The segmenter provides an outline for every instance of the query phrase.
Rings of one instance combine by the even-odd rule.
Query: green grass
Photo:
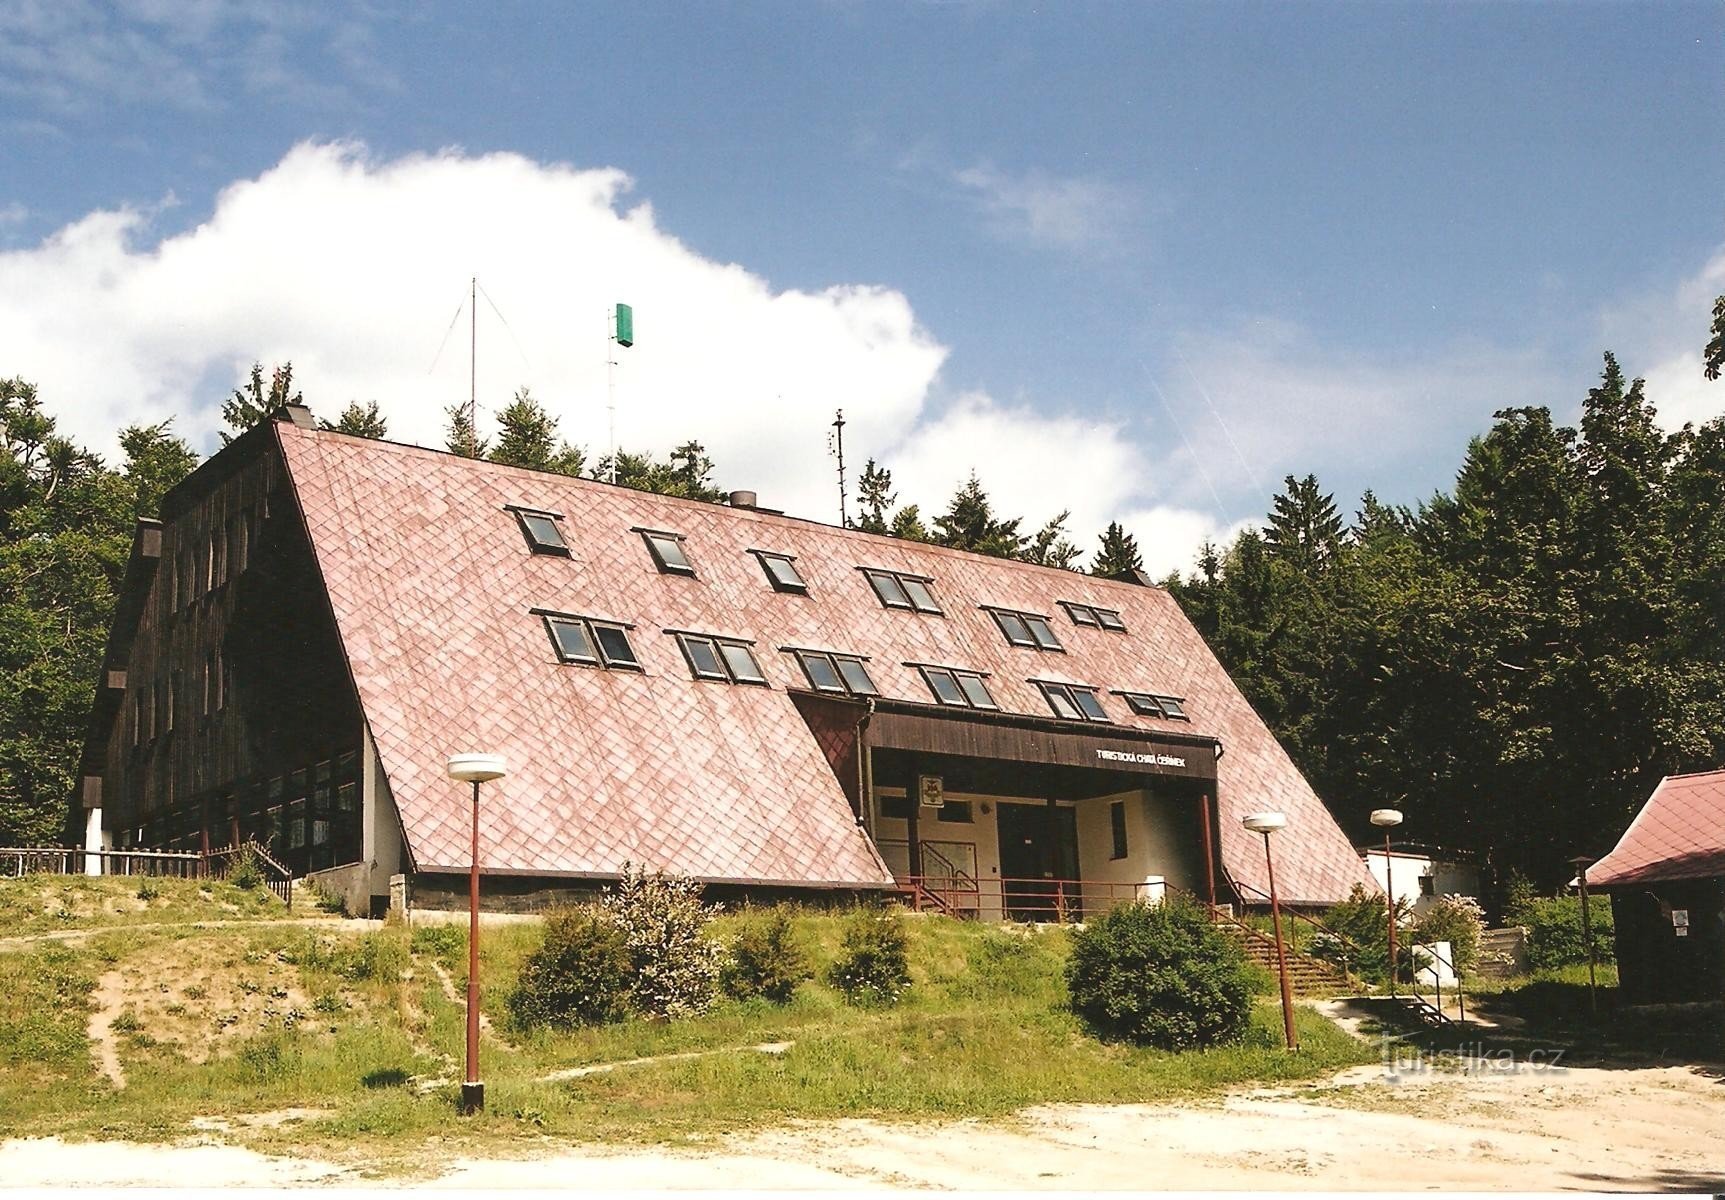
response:
[[[235,1129],[234,1137],[263,1149],[332,1155],[411,1168],[434,1143],[441,1153],[487,1153],[560,1141],[679,1141],[795,1119],[862,1117],[884,1119],[1003,1118],[1029,1105],[1051,1102],[1145,1102],[1192,1096],[1240,1083],[1309,1078],[1375,1057],[1375,1048],[1352,1039],[1310,1009],[1299,1012],[1300,1053],[1280,1049],[1280,1018],[1272,1003],[1260,1004],[1243,1044],[1176,1055],[1097,1041],[1066,1011],[1062,975],[1069,935],[1059,928],[1017,933],[940,918],[910,919],[912,987],[894,1008],[854,1009],[817,978],[785,1005],[723,1000],[702,1018],[668,1022],[637,1020],[565,1034],[501,1031],[482,1047],[487,1111],[467,1121],[454,1116],[465,1015],[430,969],[434,958],[464,987],[467,939],[459,926],[349,934],[269,925],[121,932],[74,946],[53,944],[0,956],[0,966],[21,983],[0,995],[0,1135],[49,1134],[165,1139],[185,1134],[193,1118],[306,1107],[324,1114],[282,1129]],[[83,1037],[91,987],[107,971],[121,972],[144,992],[128,1007],[139,1027],[119,1036],[129,1087],[115,1093],[95,1071]],[[536,924],[485,929],[481,945],[485,1010],[502,1024],[506,991],[539,936]],[[805,911],[795,921],[818,973],[837,955],[841,918]],[[538,1077],[569,1067],[699,1051],[715,1052],[548,1083]],[[187,1061],[188,1046],[231,1017],[218,1051],[205,1063]],[[795,1043],[778,1056],[749,1049],[780,1040]],[[445,1082],[423,1093],[408,1081],[442,1076]],[[718,936],[727,937],[735,918],[721,918]]]
[[[289,913],[283,902],[267,889],[240,889],[222,881],[143,877],[103,878],[38,874],[0,880],[0,938],[119,926],[223,920],[270,920],[313,913]]]

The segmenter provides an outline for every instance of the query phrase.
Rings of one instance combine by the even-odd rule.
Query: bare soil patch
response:
[[[524,1159],[455,1159],[439,1167],[435,1185],[461,1187],[564,1187],[572,1177],[599,1188],[729,1188],[746,1179],[751,1188],[1115,1189],[1414,1190],[1721,1190],[1725,1185],[1725,1086],[1719,1073],[1691,1067],[1437,1072],[1390,1081],[1376,1068],[1356,1068],[1315,1085],[1234,1092],[1219,1101],[1176,1105],[1064,1105],[1033,1108],[1006,1124],[966,1121],[937,1126],[857,1120],[801,1123],[688,1149],[627,1149],[547,1143],[545,1155]],[[40,1138],[0,1146],[0,1170],[20,1186],[113,1183],[208,1186],[359,1181],[352,1167],[303,1159],[272,1159],[228,1147],[77,1146]]]

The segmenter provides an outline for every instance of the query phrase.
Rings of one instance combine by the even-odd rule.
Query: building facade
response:
[[[481,856],[488,903],[525,906],[601,884],[632,863],[694,876],[722,889],[829,896],[913,889],[932,906],[985,916],[1067,916],[1178,887],[1252,905],[1268,896],[1262,842],[1239,827],[1242,814],[1274,808],[1290,816],[1275,845],[1278,887],[1290,904],[1329,904],[1371,878],[1334,821],[1165,590],[799,521],[753,505],[694,502],[315,429],[306,410],[290,407],[214,456],[165,498],[160,522],[141,522],[109,645],[71,824],[93,844],[204,849],[255,837],[298,873],[317,874],[359,911],[384,902],[392,875],[405,873],[422,904],[461,898],[469,856],[470,792],[443,773],[450,753],[502,753],[510,773],[484,789]]]

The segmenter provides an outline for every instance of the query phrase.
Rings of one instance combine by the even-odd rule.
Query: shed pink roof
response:
[[[1669,880],[1694,879],[1725,875],[1725,770],[1664,777],[1611,852],[1587,870],[1589,885],[1605,886]]]
[[[1290,902],[1331,902],[1370,877],[1328,812],[1165,590],[887,538],[764,512],[679,499],[280,423],[276,427],[368,723],[418,868],[466,863],[468,794],[443,776],[446,756],[466,749],[503,753],[511,773],[487,792],[486,861],[509,871],[614,874],[627,860],[710,879],[881,886],[891,879],[786,688],[808,687],[788,645],[862,654],[884,696],[929,701],[912,661],[979,669],[1004,710],[1049,715],[1032,677],[1096,685],[1117,724],[1219,736],[1220,851],[1226,871],[1251,887],[1265,887],[1262,842],[1239,826],[1240,815],[1275,807],[1290,817],[1276,844],[1278,885]],[[643,674],[559,664],[535,607],[628,622]],[[771,688],[693,681],[670,629],[751,638]],[[870,565],[932,577],[943,618],[883,608],[857,567]],[[981,604],[1049,614],[1067,653],[1046,653],[1009,646]],[[508,504],[561,513],[571,558],[530,554]],[[682,533],[696,577],[659,574],[635,528]],[[1133,716],[1113,688],[1185,696],[1191,724]],[[775,593],[751,549],[793,554],[810,594]],[[1120,610],[1128,634],[1074,626],[1056,604],[1065,599]]]

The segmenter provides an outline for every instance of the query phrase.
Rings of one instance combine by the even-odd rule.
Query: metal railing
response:
[[[926,874],[902,878],[905,894],[916,911],[938,911],[963,918],[987,918],[1064,923],[1096,916],[1120,904],[1152,897],[1150,886],[1142,882],[1073,879],[994,877],[980,879],[965,877],[960,884],[949,874]],[[928,866],[927,848],[924,844],[924,866]]]
[[[1456,1002],[1458,1015],[1454,1020],[1466,1022],[1465,992],[1461,970],[1453,961],[1430,944],[1416,944],[1409,949],[1415,960],[1411,983],[1413,999],[1427,1010],[1441,1025],[1453,1022],[1443,1008],[1443,971],[1436,968],[1447,968],[1454,982],[1451,990]],[[1429,1000],[1421,988],[1422,976],[1429,972],[1433,995]],[[1430,960],[1429,964],[1421,964],[1417,960],[1421,954]]]

